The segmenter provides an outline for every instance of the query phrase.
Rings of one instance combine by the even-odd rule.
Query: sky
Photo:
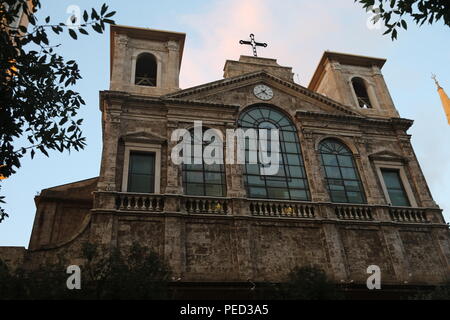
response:
[[[367,24],[371,16],[352,0],[208,0],[177,0],[83,1],[45,0],[38,16],[43,20],[49,14],[54,22],[66,21],[70,15],[67,11],[70,6],[79,6],[82,10],[100,6],[105,1],[116,12],[116,24],[183,32],[187,34],[179,85],[184,88],[222,79],[224,62],[228,59],[237,60],[240,55],[251,55],[251,47],[239,45],[239,40],[248,38],[250,33],[255,33],[257,41],[269,43],[269,47],[259,50],[259,56],[277,59],[281,65],[293,67],[296,82],[306,87],[322,55],[326,50],[386,58],[387,62],[382,71],[395,104],[401,116],[415,121],[409,132],[415,152],[435,200],[444,211],[445,220],[450,221],[450,127],[447,123],[431,73],[437,74],[441,84],[450,95],[450,29],[441,22],[431,26],[416,27],[411,21],[407,32],[401,32],[397,41],[392,42],[388,36],[383,36],[383,28],[374,28]],[[75,59],[78,63],[83,77],[74,89],[80,92],[87,104],[80,112],[80,117],[85,119],[83,129],[89,145],[81,152],[64,153],[50,152],[50,158],[38,154],[32,161],[28,156],[22,159],[22,166],[15,175],[2,183],[2,193],[8,202],[4,206],[11,217],[0,224],[0,246],[28,246],[35,214],[34,197],[43,189],[98,176],[101,154],[101,115],[99,109],[99,91],[109,89],[109,31],[102,35],[94,33],[74,41],[67,35],[50,38],[53,44],[62,44],[58,52],[68,60]]]

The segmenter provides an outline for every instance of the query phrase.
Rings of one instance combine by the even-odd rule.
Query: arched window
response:
[[[352,79],[352,84],[358,103],[361,108],[372,108],[372,105],[370,100],[365,82],[362,78],[356,77]]]
[[[183,164],[182,171],[183,169],[183,182],[184,192],[186,195],[201,196],[207,196],[222,197],[226,195],[225,172],[223,164],[213,164],[207,165],[202,157],[201,164],[195,164],[194,143],[196,142],[202,146],[202,153],[208,145],[215,141],[208,142],[204,142],[201,137],[195,136],[193,128],[190,132],[191,134],[191,141],[192,151],[191,164]],[[205,132],[208,129],[204,129]]]
[[[249,129],[266,129],[270,130],[279,129],[280,146],[279,167],[278,173],[274,175],[261,175],[263,166],[259,160],[257,164],[249,164],[249,141],[246,141],[246,161],[244,177],[248,196],[252,198],[258,198],[281,199],[306,201],[310,199],[310,195],[300,146],[297,131],[295,127],[289,118],[281,112],[274,108],[266,105],[258,105],[245,110],[241,115],[238,122],[238,126],[244,130]],[[259,143],[257,148],[259,152]]]
[[[157,85],[157,62],[155,56],[149,53],[144,53],[139,55],[136,62],[135,83],[136,85],[156,87]]]
[[[327,186],[332,202],[341,203],[365,203],[365,198],[361,181],[357,170],[355,164],[352,152],[342,143],[333,139],[326,139],[320,143],[319,150],[323,167],[325,172]]]

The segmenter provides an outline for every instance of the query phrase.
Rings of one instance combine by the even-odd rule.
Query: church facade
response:
[[[450,245],[449,230],[438,205],[434,202],[407,133],[414,121],[401,118],[393,103],[381,71],[384,59],[325,51],[308,88],[294,83],[292,68],[281,66],[273,59],[243,56],[237,61],[226,61],[223,79],[180,91],[178,82],[186,34],[120,26],[111,26],[111,61],[110,90],[100,92],[100,110],[102,114],[103,152],[99,177],[43,190],[35,199],[37,210],[29,248],[0,248],[0,257],[15,265],[37,266],[62,254],[74,264],[82,265],[81,246],[85,241],[126,251],[136,241],[163,256],[170,266],[179,286],[194,287],[208,286],[246,288],[251,284],[283,282],[290,271],[299,266],[319,266],[336,283],[365,287],[369,266],[379,266],[383,287],[409,287],[441,284],[450,280]],[[279,129],[281,168],[276,176],[261,176],[257,164],[175,165],[171,153],[177,142],[170,138],[176,129],[193,129],[194,121],[201,121],[204,127],[216,130],[225,135],[228,129],[269,127]]]

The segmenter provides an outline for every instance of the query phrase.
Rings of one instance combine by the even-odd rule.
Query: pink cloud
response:
[[[380,32],[368,30],[366,26],[367,15],[358,7],[351,2],[345,3],[334,1],[310,1],[284,0],[282,7],[276,0],[232,0],[225,2],[219,1],[207,11],[192,15],[184,16],[180,19],[198,36],[198,40],[193,43],[188,36],[181,76],[181,87],[188,87],[223,78],[222,67],[227,59],[238,59],[240,55],[252,55],[251,48],[239,45],[239,39],[247,39],[250,33],[255,33],[257,41],[270,43],[268,48],[259,50],[260,56],[278,59],[280,64],[294,67],[295,72],[300,73],[301,84],[306,86],[323,52],[327,49],[369,54],[385,40],[379,37]],[[354,47],[357,42],[359,49],[355,52]],[[355,29],[355,24],[361,27]]]

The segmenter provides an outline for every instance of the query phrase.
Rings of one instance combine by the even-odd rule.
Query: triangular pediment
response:
[[[389,151],[382,151],[369,155],[369,158],[372,160],[386,161],[397,162],[407,162],[407,158],[399,154]]]
[[[161,144],[166,143],[167,139],[161,136],[152,133],[141,131],[133,133],[132,133],[122,136],[121,139],[125,142],[145,143],[148,144]]]
[[[287,101],[290,96],[301,102],[297,104],[298,111],[306,111],[333,114],[337,114],[366,117],[352,108],[352,107],[341,104],[327,97],[312,91],[298,84],[278,78],[264,71],[259,71],[235,77],[229,78],[186,89],[161,97],[164,99],[189,101],[192,102],[222,103],[228,105],[238,105],[249,104],[249,97],[253,98],[250,89],[259,84],[265,84],[271,87],[275,93],[275,100],[280,101]],[[252,102],[257,103],[257,98]],[[272,103],[272,101],[266,101],[266,103]]]

